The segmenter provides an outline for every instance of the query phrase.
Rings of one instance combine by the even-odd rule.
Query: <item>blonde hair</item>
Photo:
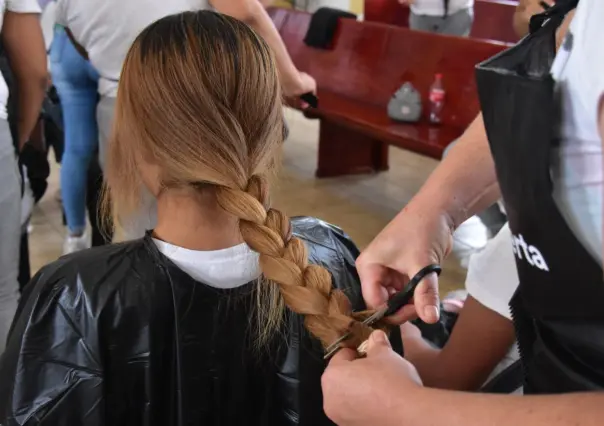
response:
[[[306,328],[327,347],[348,330],[354,334],[344,345],[356,348],[372,331],[355,319],[365,316],[352,313],[350,302],[343,292],[333,288],[331,274],[321,266],[309,265],[305,244],[293,236],[289,219],[281,212],[270,207],[268,177],[276,163],[276,154],[283,140],[283,114],[279,81],[272,54],[266,43],[244,24],[232,18],[208,11],[184,13],[164,18],[147,27],[137,38],[126,57],[119,87],[113,136],[109,146],[106,171],[106,185],[114,216],[120,221],[132,214],[139,206],[143,184],[137,165],[142,160],[159,166],[161,188],[191,187],[214,192],[219,207],[238,218],[242,238],[259,256],[263,276],[258,285],[258,338],[262,344],[279,328],[284,315],[284,304],[296,313],[304,315]]]

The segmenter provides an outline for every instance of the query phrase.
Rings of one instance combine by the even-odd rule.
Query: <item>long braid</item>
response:
[[[345,294],[340,290],[333,288],[331,275],[326,269],[317,265],[309,265],[306,246],[302,241],[292,235],[290,219],[280,211],[270,208],[267,179],[255,174],[250,180],[245,191],[221,187],[216,191],[218,203],[222,208],[240,219],[240,230],[243,238],[250,248],[260,254],[260,266],[266,279],[278,285],[280,293],[285,303],[292,311],[305,316],[305,326],[326,347],[347,331],[352,331],[352,337],[343,344],[355,348],[369,336],[371,329],[363,325],[353,316],[350,302]]]

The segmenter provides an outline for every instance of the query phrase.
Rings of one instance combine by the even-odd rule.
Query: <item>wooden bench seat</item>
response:
[[[306,112],[307,117],[320,119],[319,154],[317,176],[324,177],[386,170],[388,166],[388,146],[392,145],[435,158],[440,158],[444,149],[462,133],[479,111],[475,87],[474,68],[477,63],[500,51],[502,45],[475,40],[441,36],[388,25],[344,19],[339,22],[332,49],[326,50],[307,47],[303,41],[312,15],[303,12],[280,9],[269,9],[270,13],[296,66],[316,78],[318,86],[319,107]],[[410,81],[421,94],[424,102],[424,113],[420,122],[410,124],[393,121],[387,115],[387,104],[400,84]],[[442,73],[446,96],[441,125],[433,125],[427,119],[427,98],[435,73]]]
[[[492,40],[512,44],[518,41],[518,37],[514,31],[513,26],[513,16],[518,2],[514,0],[475,0],[474,9],[474,23],[469,37],[486,40]],[[380,22],[404,27],[408,27],[409,15],[410,11],[409,7],[400,5],[398,0],[365,0],[364,7],[364,17],[366,21],[375,22]]]

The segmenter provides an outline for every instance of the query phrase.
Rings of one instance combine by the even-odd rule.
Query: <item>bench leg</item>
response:
[[[356,174],[365,174],[388,170],[388,145],[385,143],[338,124],[321,119],[320,125],[318,164],[316,176],[320,178]]]

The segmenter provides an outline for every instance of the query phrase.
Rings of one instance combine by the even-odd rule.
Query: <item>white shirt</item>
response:
[[[439,16],[440,17],[444,16],[445,11],[444,8],[444,0],[415,0],[415,2],[410,5],[411,12],[417,15]],[[474,0],[449,0],[448,14],[450,15],[464,9],[472,8],[474,4]]]
[[[41,11],[37,0],[0,0],[0,30],[1,32],[5,10],[17,13],[34,13],[39,14]],[[8,99],[9,93],[8,87],[2,75],[0,73],[0,119],[7,120],[7,112],[6,107]]]
[[[169,15],[191,10],[209,9],[208,0],[57,0],[56,22],[69,28],[77,41],[81,44],[88,53],[90,61],[100,74],[99,87],[99,93],[103,96],[116,97],[118,82],[125,57],[131,45],[142,30],[155,21]]]
[[[55,0],[40,0],[39,2],[42,9],[41,22],[42,30],[44,38],[47,51],[49,51],[51,46],[54,34],[56,6],[57,7]]]
[[[176,246],[160,240],[154,239],[156,245],[161,253],[167,257],[177,266],[197,281],[212,287],[226,289],[235,288],[246,284],[260,277],[259,254],[253,251],[245,244],[221,250],[211,251],[195,251]]]
[[[512,247],[512,234],[507,223],[494,238],[490,240],[482,251],[473,255],[470,259],[466,281],[466,288],[469,294],[482,305],[504,317],[512,321],[509,303],[519,284],[519,279]],[[504,370],[520,358],[516,344],[514,344],[503,359],[497,366],[492,373],[489,380]]]
[[[554,198],[562,214],[572,231],[593,257],[602,264],[602,143],[598,130],[598,102],[604,91],[604,26],[601,21],[604,16],[604,0],[581,0],[570,26],[566,39],[559,50],[552,68],[552,74],[557,83],[557,95],[561,103],[562,121],[558,132],[561,144],[560,148],[554,151],[552,157],[552,176],[554,184]]]

